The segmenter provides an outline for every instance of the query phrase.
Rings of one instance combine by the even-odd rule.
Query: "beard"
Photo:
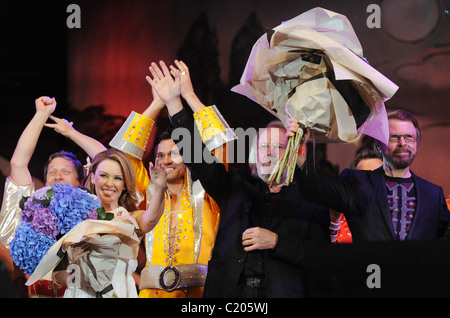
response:
[[[393,152],[388,154],[386,153],[385,152],[384,156],[386,160],[391,167],[396,170],[400,170],[408,168],[412,163],[415,158],[416,154],[417,153],[413,153],[410,149],[402,147],[397,147]],[[409,154],[406,156],[401,156],[399,157],[395,155],[402,152],[405,152]]]
[[[269,182],[270,174],[268,174],[260,173],[258,170],[258,174],[257,172],[259,178],[267,184],[269,184]]]
[[[263,165],[260,163],[257,164],[257,173],[258,177],[268,185],[270,184],[269,180],[270,176],[274,169],[278,160],[278,158],[274,158],[269,161],[271,165]],[[285,171],[279,183],[275,180],[273,181],[273,185],[280,184],[284,183],[284,182],[286,178],[286,173]]]

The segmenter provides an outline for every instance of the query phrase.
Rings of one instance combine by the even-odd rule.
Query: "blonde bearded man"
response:
[[[205,192],[199,181],[193,182],[189,171],[184,164],[176,146],[169,134],[162,134],[155,144],[155,163],[162,162],[168,175],[165,209],[164,213],[155,229],[146,235],[145,242],[146,265],[141,274],[139,285],[141,298],[178,298],[182,297],[197,298],[202,297],[207,271],[207,266],[215,240],[219,217],[219,208],[215,201]],[[162,109],[166,106],[154,91],[154,101],[141,115],[133,112],[109,145],[127,153],[134,163],[137,176],[141,176],[138,188],[146,190],[146,202],[150,201],[152,194],[152,182],[145,179],[146,173],[141,160],[154,123]],[[236,138],[215,107],[205,107],[195,95],[189,75],[189,70],[183,62],[175,61],[178,71],[182,73],[181,90],[182,96],[193,110],[197,125],[202,134],[204,142],[212,145],[209,150],[215,152],[216,157],[222,162],[226,161],[224,144]],[[201,130],[202,125],[212,119],[207,126],[212,125],[216,130]],[[150,77],[146,79],[150,82]]]

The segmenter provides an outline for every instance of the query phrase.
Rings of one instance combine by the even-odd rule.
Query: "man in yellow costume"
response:
[[[184,164],[178,150],[169,133],[162,133],[155,143],[155,165],[161,161],[167,173],[167,188],[164,213],[155,229],[146,235],[145,240],[146,267],[142,271],[139,285],[141,298],[178,298],[182,297],[197,298],[202,297],[207,271],[207,264],[210,258],[216,235],[219,218],[219,208],[215,201],[205,192],[199,181],[192,181],[189,171]],[[159,113],[166,106],[153,91],[154,101],[142,114],[132,113],[109,145],[127,153],[135,166],[139,190],[146,194],[146,202],[150,201],[152,194],[152,184],[141,161],[154,123]],[[196,124],[211,152],[222,162],[226,161],[225,144],[236,138],[215,106],[207,107],[200,102],[194,92],[187,67],[183,62],[175,61],[178,71],[182,73],[181,89],[182,95],[193,111]],[[154,165],[150,164],[150,170]]]

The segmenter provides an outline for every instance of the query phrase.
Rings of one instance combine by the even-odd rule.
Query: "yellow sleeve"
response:
[[[110,142],[110,146],[124,152],[130,159],[134,169],[136,177],[136,185],[139,192],[144,196],[144,200],[140,204],[140,208],[146,210],[146,190],[150,181],[148,170],[143,166],[142,158],[145,152],[151,133],[154,123],[152,119],[137,113],[133,111],[114,137]]]
[[[145,210],[146,208],[146,202],[145,198],[146,194],[146,190],[150,182],[150,178],[148,172],[148,171],[144,166],[142,161],[138,159],[127,154],[133,166],[135,172],[136,178],[136,186],[139,192],[144,196],[144,200],[141,202],[139,208]]]
[[[237,138],[233,131],[220,113],[216,106],[214,104],[213,106],[205,107],[198,111],[193,114],[195,123],[204,143],[209,150],[212,151],[233,140],[237,139]]]
[[[145,116],[132,111],[128,118],[111,141],[109,145],[112,147],[122,151],[129,155],[137,158],[141,161],[150,138],[151,132],[155,121]]]

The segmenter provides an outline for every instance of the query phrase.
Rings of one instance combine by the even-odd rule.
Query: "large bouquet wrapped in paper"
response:
[[[140,239],[137,235],[136,230],[138,226],[134,218],[130,216],[126,209],[119,207],[114,218],[108,221],[104,220],[85,220],[77,225],[55,243],[47,252],[25,285],[31,285],[41,279],[51,279],[52,272],[61,260],[65,252],[73,245],[82,242],[86,242],[90,244],[90,253],[82,258],[77,264],[80,271],[80,285],[90,286],[96,293],[97,297],[108,298],[113,297],[117,297],[112,285],[112,280],[117,263],[119,258],[132,260],[137,258],[138,248]]]
[[[308,127],[317,142],[357,142],[362,134],[368,135],[386,144],[389,136],[386,112],[384,102],[392,97],[397,90],[397,86],[367,63],[363,57],[362,47],[348,19],[344,16],[322,8],[314,8],[272,29],[258,39],[253,48],[239,84],[231,90],[250,98],[279,119],[286,125],[290,117],[296,118],[302,128]],[[288,148],[273,176],[277,173],[279,179],[287,164],[290,169],[290,177],[286,178],[287,184],[291,181],[301,136],[290,137]]]

